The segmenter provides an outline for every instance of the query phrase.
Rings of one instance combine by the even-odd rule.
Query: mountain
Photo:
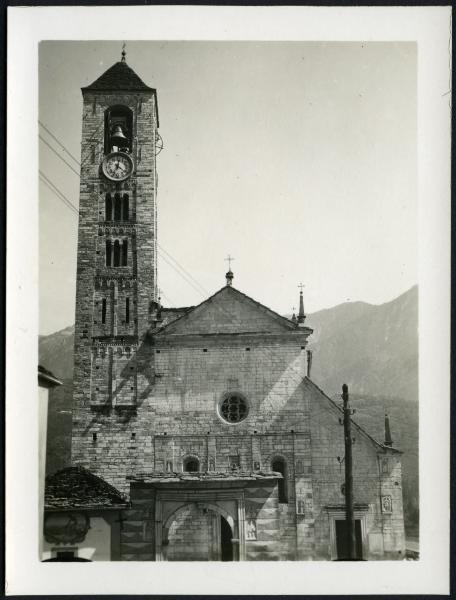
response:
[[[392,402],[396,399],[418,402],[418,287],[414,286],[396,299],[381,305],[372,305],[361,302],[346,303],[308,315],[305,323],[314,329],[309,348],[313,350],[311,378],[330,395],[341,393],[341,384],[346,382],[351,393],[381,397]]]
[[[56,376],[61,379],[72,379],[73,372],[74,334],[74,327],[73,325],[47,336],[39,336],[39,361],[41,365],[50,370]]]
[[[309,347],[313,352],[311,377],[326,393],[340,400],[342,382],[349,386],[351,404],[357,410],[354,419],[378,440],[383,441],[384,411],[389,412],[394,445],[404,451],[403,460],[403,483],[406,526],[409,532],[417,534],[418,518],[418,287],[414,286],[396,299],[380,305],[357,302],[346,303],[307,315],[306,324],[314,329]],[[74,326],[38,339],[40,363],[64,381],[64,385],[50,390],[48,429],[47,472],[51,473],[70,464],[70,449]]]

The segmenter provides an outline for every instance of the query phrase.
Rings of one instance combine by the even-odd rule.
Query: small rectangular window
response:
[[[128,324],[130,321],[130,300],[127,296],[126,300],[125,311],[125,322]]]
[[[105,324],[106,322],[106,299],[103,299],[102,302],[102,324]]]

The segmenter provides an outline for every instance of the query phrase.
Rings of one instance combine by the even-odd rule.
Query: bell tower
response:
[[[157,302],[156,195],[157,182],[156,167],[158,116],[156,90],[147,86],[127,64],[124,50],[121,59],[90,85],[82,89],[83,103],[79,220],[77,257],[72,450],[72,462],[86,467],[119,487],[123,487],[129,470],[127,447],[135,437],[138,401],[150,384],[147,366],[141,369],[141,361],[148,362],[143,345]]]

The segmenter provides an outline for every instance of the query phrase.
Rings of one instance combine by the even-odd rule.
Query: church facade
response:
[[[80,559],[158,561],[201,560],[334,560],[346,557],[344,474],[344,441],[340,407],[312,382],[307,344],[312,331],[306,324],[301,291],[299,317],[289,320],[237,290],[230,269],[223,287],[196,307],[163,308],[157,293],[157,157],[160,145],[157,92],[143,83],[123,58],[83,91],[83,113],[76,307],[72,458],[73,467],[48,479],[46,494],[45,559],[54,559],[65,549]],[[366,559],[400,559],[405,557],[400,452],[388,442],[379,443],[353,422],[354,502],[357,558]],[[59,527],[75,535],[59,537]]]

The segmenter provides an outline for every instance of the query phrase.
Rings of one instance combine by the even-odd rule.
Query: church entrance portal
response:
[[[165,541],[166,552],[164,558],[168,561],[233,561],[233,548],[232,541],[233,535],[231,527],[227,520],[218,512],[210,507],[201,503],[192,503],[186,505],[176,512],[167,529]]]
[[[226,519],[222,516],[220,516],[221,532],[221,561],[232,561],[233,559],[232,531],[230,526]]]

